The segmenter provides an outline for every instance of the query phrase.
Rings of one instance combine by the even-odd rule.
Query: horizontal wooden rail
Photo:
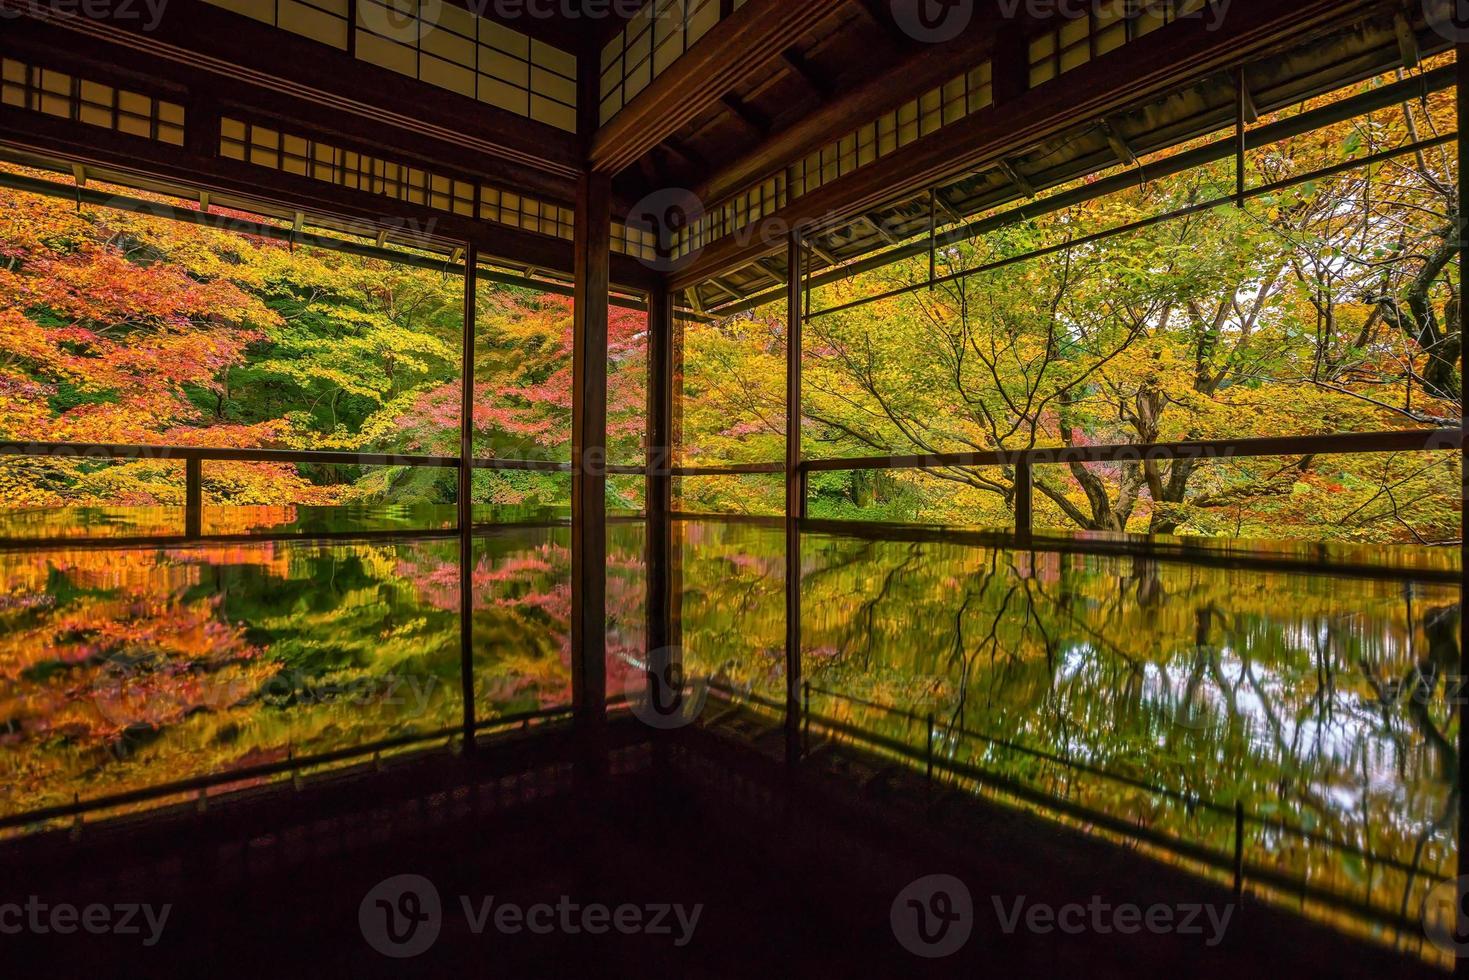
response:
[[[458,468],[458,457],[335,451],[302,451],[254,448],[65,443],[61,442],[0,442],[0,456],[16,457],[23,456],[125,461],[130,460],[245,462],[299,464],[320,464]]]
[[[0,442],[0,457],[50,457],[72,459],[128,461],[145,460],[197,462],[229,462],[335,465],[389,466],[456,469],[460,464],[460,457],[371,452],[286,450],[257,448],[92,444],[45,442]],[[572,463],[546,460],[476,458],[470,461],[471,468],[483,470],[558,472],[571,473]],[[644,474],[641,466],[605,466],[607,473],[635,475]]]
[[[456,469],[460,464],[460,457],[341,451],[305,451],[253,448],[233,448],[40,442],[2,442],[0,446],[0,457],[51,457],[71,459],[130,461],[142,460],[181,461],[192,464],[209,461],[296,464],[386,466]],[[485,470],[572,473],[575,466],[570,462],[546,460],[476,458],[469,461],[472,469]],[[604,464],[602,468],[608,475],[645,476],[648,468],[641,465]],[[769,472],[768,468],[751,468],[750,471]],[[735,467],[732,472],[745,471]]]
[[[1386,432],[1212,440],[1146,444],[1120,444],[940,454],[871,457],[847,459],[808,460],[801,465],[806,472],[911,469],[933,469],[959,467],[1004,467],[1054,464],[1229,459],[1328,454],[1353,454],[1460,450],[1463,445],[1463,430],[1443,428]]]
[[[1441,428],[1386,432],[1212,440],[1146,444],[1118,444],[938,454],[906,455],[804,461],[802,471],[813,472],[1124,462],[1248,458],[1283,456],[1459,450],[1463,443],[1462,429]],[[273,449],[38,442],[0,442],[0,458],[29,456],[105,460],[162,460],[458,468],[460,457],[337,451],[302,451]],[[669,472],[676,477],[781,474],[787,469],[782,462],[720,466],[677,466]],[[475,458],[470,464],[475,469],[572,472],[573,463],[541,460]],[[605,472],[616,475],[646,475],[645,466],[606,465]]]
[[[752,464],[718,465],[710,466],[676,466],[671,469],[671,477],[698,477],[783,474],[786,468],[784,463],[756,463]]]

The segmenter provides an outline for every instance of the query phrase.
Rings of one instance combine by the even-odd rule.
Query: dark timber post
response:
[[[801,656],[801,555],[800,519],[805,515],[805,489],[803,477],[801,435],[804,261],[806,253],[798,233],[792,232],[788,239],[787,352],[786,533],[786,754],[788,763],[793,766],[800,760],[801,707],[800,694],[802,687]]]
[[[187,538],[197,538],[202,536],[202,458],[191,457],[186,460],[186,481],[185,532]]]
[[[1246,130],[1248,92],[1244,66],[1237,70],[1235,79],[1237,87],[1235,141],[1236,192],[1235,205],[1241,209],[1245,208],[1247,183],[1246,176],[1247,159],[1246,146],[1247,135]]]
[[[682,630],[681,617],[683,588],[681,527],[674,519],[680,508],[680,499],[676,492],[677,483],[670,477],[669,576],[669,644],[682,651]],[[682,397],[684,327],[675,310],[672,334],[670,338],[670,446],[669,463],[671,468],[677,461],[676,452],[683,442]]]
[[[1469,282],[1469,234],[1469,193],[1462,170],[1464,160],[1469,157],[1469,75],[1469,42],[1456,45],[1457,72],[1457,143],[1459,167],[1457,244],[1461,284]],[[1469,878],[1469,798],[1465,791],[1469,784],[1469,726],[1464,721],[1469,708],[1462,700],[1455,708],[1459,716],[1458,747],[1458,880],[1455,913],[1461,912],[1464,901],[1464,887]],[[1464,594],[1469,588],[1469,562],[1462,564],[1460,607],[1460,686],[1469,673],[1469,626],[1463,613]],[[1465,459],[1465,448],[1461,442],[1461,540],[1464,536],[1465,505],[1469,500],[1469,459]],[[1461,441],[1465,401],[1465,357],[1461,344],[1460,363]],[[1461,338],[1469,331],[1469,302],[1460,302],[1459,307]],[[1455,976],[1469,978],[1469,959],[1462,956],[1455,961]],[[1469,541],[1463,541],[1460,547],[1464,557],[1469,557]]]
[[[1015,492],[1015,517],[1017,538],[1023,542],[1030,542],[1033,531],[1033,465],[1027,458],[1016,463]]]
[[[682,673],[672,634],[672,494],[671,480],[674,322],[673,297],[665,286],[653,290],[649,298],[649,339],[648,343],[646,493],[647,532],[646,555],[647,577],[647,657],[651,683],[670,682],[681,687]],[[680,700],[676,693],[668,703],[677,706]]]
[[[1242,901],[1244,881],[1244,832],[1245,816],[1243,803],[1237,800],[1235,804],[1235,834],[1233,890],[1236,906]]]
[[[594,768],[600,768],[606,725],[606,496],[607,378],[611,211],[611,182],[607,174],[584,174],[578,186],[574,248],[573,443],[572,506],[572,675],[575,718]]]
[[[466,753],[473,752],[475,745],[476,713],[475,706],[473,622],[474,601],[473,578],[474,555],[472,486],[474,447],[475,344],[478,247],[471,243],[466,246],[465,257],[461,366],[461,422],[457,501],[460,538],[460,630],[461,678],[463,705],[463,746]]]

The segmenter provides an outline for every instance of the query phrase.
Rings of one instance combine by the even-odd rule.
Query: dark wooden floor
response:
[[[954,840],[952,819],[932,824],[903,800],[860,789],[830,765],[795,782],[740,733],[693,730],[665,737],[653,748],[633,737],[614,753],[611,776],[587,783],[566,763],[567,745],[552,742],[464,759],[440,755],[293,791],[262,793],[246,803],[146,821],[120,831],[87,830],[78,842],[61,837],[0,850],[0,902],[172,904],[159,944],[145,949],[140,936],[0,935],[0,976],[234,977],[825,977],[1397,976],[1434,975],[1417,964],[1255,905],[1235,910],[1223,942],[1210,948],[1204,936],[1005,934],[993,901],[1065,904],[1102,896],[1108,903],[1229,903],[1230,894],[1116,848],[1044,826],[1021,814],[983,808],[966,814],[967,838]],[[526,908],[538,903],[702,909],[691,939],[680,947],[674,935],[474,932],[460,900],[476,907],[489,897]],[[889,920],[895,897],[908,883],[936,872],[958,876],[974,897],[973,935],[959,952],[943,960],[922,959],[900,946]],[[442,904],[441,931],[430,949],[411,959],[388,958],[368,944],[358,915],[364,899],[379,882],[408,873],[432,880]]]

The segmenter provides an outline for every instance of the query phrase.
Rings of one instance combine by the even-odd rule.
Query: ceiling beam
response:
[[[788,48],[782,55],[782,60],[793,76],[803,83],[815,96],[823,100],[829,99],[835,94],[831,83],[805,56],[799,48]]]
[[[934,188],[931,200],[946,216],[951,222],[960,223],[964,222],[964,217],[946,200],[942,188]]]
[[[786,282],[787,274],[772,267],[770,259],[761,257],[763,258],[757,260],[755,264],[773,283],[778,285]]]
[[[889,245],[894,245],[898,244],[898,240],[887,230],[882,221],[871,213],[865,213],[860,216],[875,232],[882,241]]]
[[[1012,184],[1027,198],[1035,198],[1036,190],[1025,176],[1021,174],[1011,162],[1001,157],[995,164],[997,168],[1004,176]]]
[[[887,112],[975,67],[986,57],[993,42],[991,32],[980,25],[973,25],[964,35],[946,45],[936,45],[904,57],[889,69],[842,93],[834,95],[797,122],[769,136],[746,153],[729,162],[695,188],[695,193],[704,201],[716,203],[865,125]]]
[[[855,0],[858,11],[865,19],[878,29],[884,42],[891,51],[912,50],[916,44],[913,39],[902,33],[893,17],[890,5],[882,0]]]
[[[727,95],[721,99],[721,103],[744,131],[754,139],[763,139],[767,135],[769,128],[768,122],[762,118],[752,109],[735,96]]]
[[[1109,120],[1103,120],[1101,126],[1110,147],[1120,163],[1126,166],[1133,167],[1138,166],[1138,157],[1118,131],[1117,127]]]
[[[836,227],[886,203],[923,191],[954,175],[997,166],[1005,157],[1054,137],[1079,123],[1100,118],[1256,56],[1284,38],[1368,14],[1376,7],[1372,0],[1304,0],[1290,5],[1263,3],[1234,6],[1220,24],[1199,19],[1181,20],[1131,43],[1124,49],[1067,72],[1064,80],[1043,85],[1010,101],[977,112],[803,196],[763,220],[811,233]],[[731,235],[708,246],[693,263],[673,275],[671,287],[677,290],[747,265],[780,247],[767,244],[761,235]]]
[[[53,52],[119,63],[133,62],[141,78],[180,79],[193,88],[209,76],[225,97],[261,98],[295,107],[313,106],[315,116],[347,129],[391,128],[403,134],[405,142],[416,140],[454,148],[454,156],[470,155],[527,173],[542,170],[571,186],[583,163],[577,136],[363,61],[337,49],[196,0],[171,0],[167,14],[149,31],[143,18],[94,19],[80,16],[48,14],[18,0],[0,0],[6,8],[5,44],[27,42],[47,44]]]
[[[845,7],[848,0],[749,0],[714,27],[599,130],[594,139],[590,156],[593,170],[618,174],[731,92],[752,73],[780,55],[793,39]]]
[[[683,145],[681,141],[674,138],[669,138],[662,143],[659,148],[664,153],[680,161],[685,165],[701,172],[708,168],[702,157]]]

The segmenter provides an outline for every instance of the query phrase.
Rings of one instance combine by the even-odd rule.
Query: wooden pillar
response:
[[[582,176],[577,195],[574,250],[575,278],[573,366],[572,594],[571,636],[573,697],[576,721],[591,747],[601,749],[606,721],[606,562],[607,540],[606,499],[607,384],[611,203],[611,179],[602,173]]]
[[[665,288],[658,288],[650,294],[648,343],[646,488],[647,650],[650,673],[661,679],[681,678],[681,671],[671,671],[677,653],[672,633],[672,484],[671,472],[672,448],[673,362],[674,321],[673,295]]]
[[[202,486],[202,458],[191,457],[185,460],[186,490],[185,517],[185,535],[192,540],[202,536],[203,491]]]
[[[1469,78],[1469,43],[1460,43],[1456,45],[1457,69],[1457,103],[1459,175],[1459,222],[1457,240],[1461,284],[1469,282],[1469,234],[1469,189],[1464,180],[1463,163],[1469,156]],[[1461,699],[1456,708],[1459,715],[1458,730],[1458,870],[1457,913],[1462,911],[1465,899],[1464,891],[1469,881],[1469,779],[1469,725],[1464,721],[1469,708]],[[1469,590],[1469,541],[1461,544],[1462,569],[1461,576],[1460,654],[1459,679],[1461,689],[1465,678],[1469,678],[1469,623],[1464,615],[1464,596]],[[1464,536],[1466,505],[1469,500],[1469,460],[1466,456],[1461,434],[1461,540]],[[1465,355],[1461,348],[1460,361],[1460,412],[1462,420],[1466,403],[1465,370]],[[1459,311],[1461,336],[1469,332],[1469,302],[1461,302]],[[1455,962],[1455,976],[1469,978],[1469,958],[1461,956]]]
[[[1032,539],[1034,519],[1033,467],[1029,460],[1022,460],[1015,465],[1015,529],[1017,540],[1028,544]]]
[[[463,745],[466,753],[472,753],[475,747],[476,714],[475,705],[473,620],[474,603],[473,574],[474,555],[472,483],[474,448],[475,341],[478,247],[471,243],[466,246],[462,321],[460,461],[458,472],[457,502],[460,537],[460,609],[461,677],[463,708]]]
[[[798,234],[793,232],[788,239],[789,280],[787,294],[787,352],[786,417],[787,428],[786,449],[786,515],[789,520],[806,517],[805,476],[801,469],[802,457],[801,403],[802,397],[802,357],[805,290],[806,249]]]
[[[670,603],[669,641],[672,646],[682,649],[682,628],[681,619],[683,588],[682,564],[684,524],[674,519],[681,505],[677,481],[670,479],[670,568],[669,581]],[[670,345],[671,350],[670,385],[670,466],[677,466],[679,447],[683,446],[683,421],[684,327],[675,310]]]
[[[801,419],[805,249],[798,233],[792,232],[788,238],[787,342],[786,474],[786,699],[785,726],[787,763],[793,766],[799,762],[801,754],[802,701],[801,640],[801,551],[800,521],[805,515],[805,483],[802,469]]]

